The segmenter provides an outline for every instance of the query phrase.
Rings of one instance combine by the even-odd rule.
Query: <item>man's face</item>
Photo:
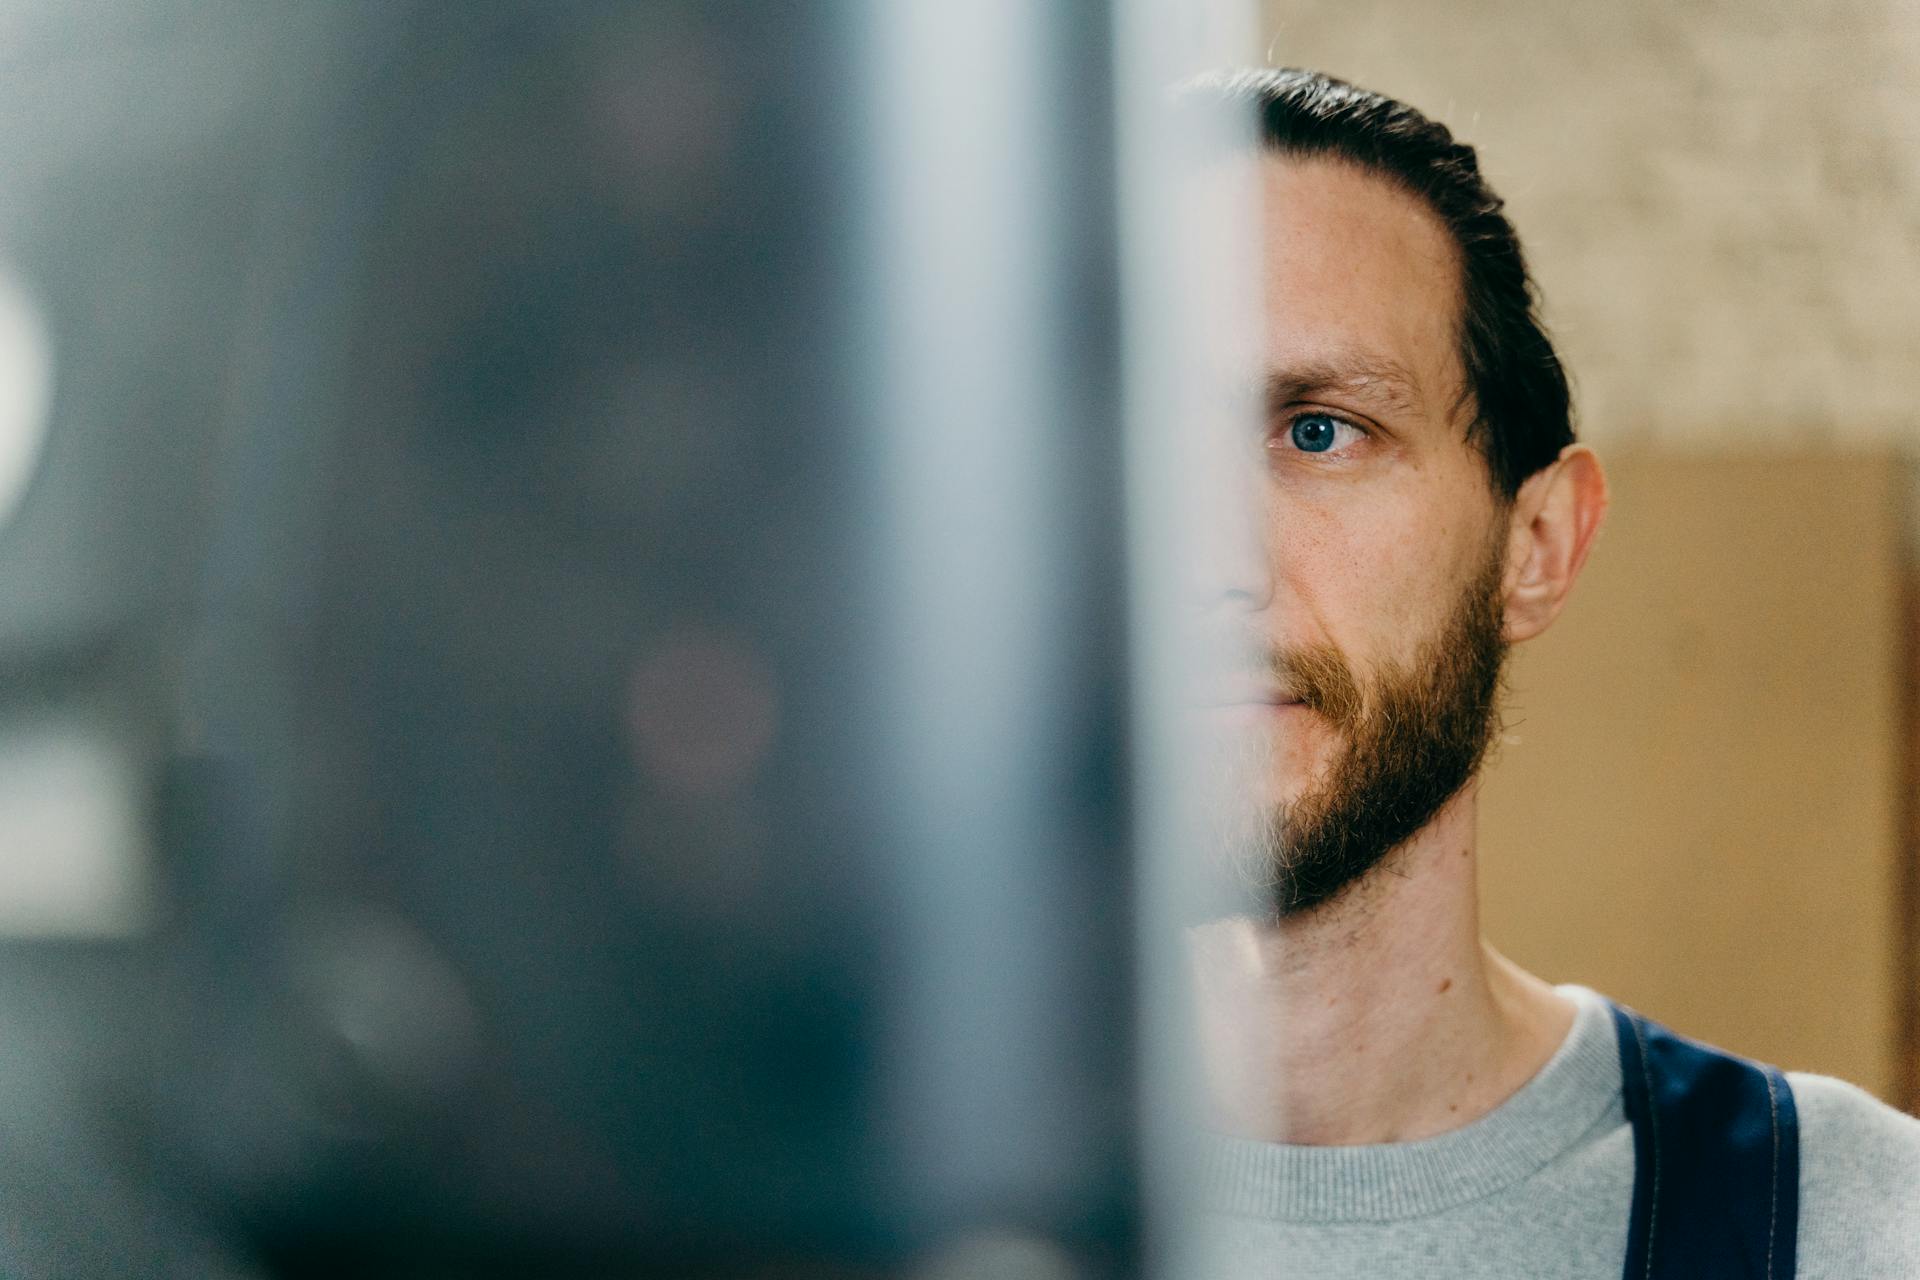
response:
[[[1250,669],[1216,689],[1212,716],[1233,748],[1230,855],[1284,916],[1332,899],[1424,824],[1474,773],[1490,736],[1501,658],[1508,513],[1467,430],[1472,412],[1459,359],[1460,285],[1456,251],[1443,225],[1419,201],[1380,178],[1340,162],[1263,157],[1265,436],[1246,529],[1218,556],[1206,625],[1220,640],[1238,643]]]

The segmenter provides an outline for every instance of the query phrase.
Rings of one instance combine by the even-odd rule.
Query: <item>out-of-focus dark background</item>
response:
[[[0,803],[0,1271],[10,1275],[1120,1275],[1138,1265],[1119,525],[1112,39],[1104,4],[989,5],[966,15],[884,4],[7,2],[0,10]]]

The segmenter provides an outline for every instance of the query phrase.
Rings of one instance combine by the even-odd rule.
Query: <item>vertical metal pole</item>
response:
[[[1049,206],[1072,176],[1058,171],[1050,131],[1047,5],[1030,0],[980,0],[966,5],[889,0],[873,8],[880,87],[874,144],[880,362],[882,527],[876,534],[888,636],[883,652],[902,854],[895,862],[906,943],[898,997],[892,1104],[916,1176],[939,1204],[991,1198],[1010,1172],[1026,1168],[1044,1181],[1055,1082],[1039,1064],[1058,1059],[1057,966],[1044,951],[1043,920],[1010,921],[1008,911],[1045,910],[1044,851],[1034,847],[1056,801],[1039,785],[1060,729],[1060,556],[1047,520],[1063,496],[1057,391],[1056,264]]]
[[[1254,332],[1254,207],[1217,174],[1219,156],[1253,147],[1249,120],[1169,109],[1174,85],[1200,71],[1242,64],[1254,46],[1255,12],[1250,0],[1120,0],[1116,7],[1116,63],[1127,548],[1133,685],[1134,821],[1139,914],[1142,1147],[1147,1274],[1167,1278],[1202,1276],[1193,1189],[1185,1157],[1199,1088],[1182,932],[1185,903],[1193,899],[1194,850],[1206,827],[1194,766],[1196,729],[1182,712],[1183,690],[1199,658],[1186,620],[1194,612],[1194,556],[1232,495],[1212,491],[1209,480],[1232,474],[1231,459],[1220,457],[1232,435],[1212,428],[1234,402],[1232,349]]]

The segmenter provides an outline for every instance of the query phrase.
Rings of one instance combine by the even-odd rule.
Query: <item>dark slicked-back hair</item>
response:
[[[1549,464],[1574,437],[1567,377],[1537,314],[1537,295],[1515,230],[1503,212],[1503,201],[1483,179],[1474,147],[1455,140],[1449,130],[1408,105],[1317,72],[1298,69],[1249,70],[1201,78],[1192,88],[1253,106],[1264,148],[1286,156],[1336,158],[1381,176],[1422,200],[1443,222],[1460,250],[1463,294],[1459,352],[1475,414],[1471,433],[1487,458],[1495,487],[1510,500],[1527,477]]]

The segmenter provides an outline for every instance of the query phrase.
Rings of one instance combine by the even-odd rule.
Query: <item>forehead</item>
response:
[[[1260,157],[1264,256],[1263,299],[1266,323],[1266,363],[1271,374],[1286,375],[1297,370],[1350,368],[1366,372],[1399,374],[1424,414],[1450,418],[1463,388],[1458,346],[1461,291],[1458,254],[1448,230],[1423,202],[1385,179],[1344,161],[1318,158],[1299,159],[1268,154]]]

